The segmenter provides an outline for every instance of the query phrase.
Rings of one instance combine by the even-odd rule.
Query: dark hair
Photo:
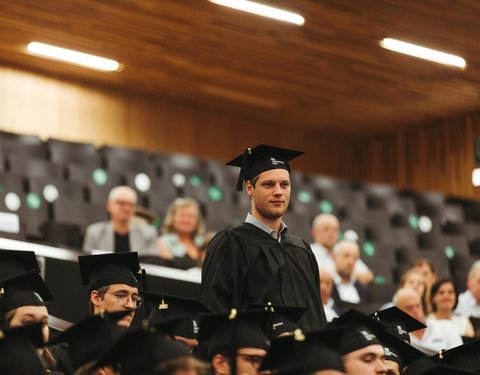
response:
[[[455,303],[453,307],[453,309],[455,309],[457,305],[458,301],[458,293],[455,285],[452,279],[450,278],[444,278],[434,283],[431,289],[430,300],[433,312],[436,312],[437,308],[433,301],[434,296],[435,296],[439,289],[442,285],[447,283],[451,283],[453,287],[455,295]]]
[[[436,270],[433,264],[430,259],[426,258],[418,258],[414,263],[412,267],[420,267],[423,265],[427,265],[430,269],[432,273],[436,275]]]
[[[199,360],[193,357],[183,357],[179,358],[167,360],[158,365],[151,371],[146,373],[150,375],[170,375],[179,370],[185,370],[194,369],[198,375],[204,375],[210,372],[210,365]]]
[[[104,297],[107,291],[109,290],[110,286],[108,285],[109,286],[105,286],[98,289],[97,292],[101,299],[103,300]],[[91,299],[91,295],[90,294],[89,305],[89,312],[92,316],[94,313],[94,306]]]

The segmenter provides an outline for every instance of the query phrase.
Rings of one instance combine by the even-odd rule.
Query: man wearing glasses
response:
[[[119,326],[126,328],[130,327],[132,321],[135,313],[135,309],[141,306],[142,299],[138,292],[139,288],[143,283],[145,276],[144,270],[140,268],[138,260],[138,253],[89,255],[78,257],[83,286],[88,284],[89,300],[89,308],[90,314],[99,314],[103,311],[112,312],[126,310],[132,311],[117,322]]]
[[[157,233],[154,227],[146,225],[134,225],[131,220],[135,213],[137,202],[137,194],[133,189],[127,186],[117,186],[110,191],[106,205],[106,208],[110,216],[110,221],[101,222],[89,225],[86,230],[83,246],[83,250],[88,251],[95,250],[103,250],[121,253],[133,251],[137,251],[144,255],[155,255],[159,256],[159,251],[156,244],[157,237]]]

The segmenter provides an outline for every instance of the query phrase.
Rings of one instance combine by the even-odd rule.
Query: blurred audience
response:
[[[199,249],[203,241],[203,235],[205,228],[199,205],[193,198],[177,198],[168,208],[166,216],[163,223],[162,234],[158,239],[158,246],[161,256],[166,259],[181,258],[188,258],[200,262],[201,256]]]
[[[314,220],[312,225],[311,232],[314,241],[311,245],[312,250],[317,260],[319,267],[326,268],[332,275],[335,270],[335,265],[333,253],[333,249],[339,238],[339,221],[334,215],[328,214],[319,214]],[[358,259],[355,265],[354,274],[357,280],[365,284],[372,281],[374,277],[373,273],[368,268],[362,260]]]
[[[357,304],[363,302],[370,302],[371,298],[367,286],[358,281],[354,275],[355,264],[359,258],[359,246],[354,242],[345,240],[336,244],[333,249],[335,264],[335,271],[332,275],[334,283],[332,294],[332,297],[335,302],[340,303],[340,301]]]
[[[416,269],[417,270],[422,273],[423,276],[427,286],[428,290],[432,290],[431,289],[433,285],[437,280],[437,275],[436,270],[433,264],[429,259],[425,258],[418,258],[414,263],[412,268]]]
[[[200,258],[202,265],[206,254],[207,247],[210,242],[216,234],[218,232],[210,231],[204,234],[203,241],[199,248]]]
[[[333,288],[333,280],[331,275],[329,271],[324,268],[319,268],[320,281],[320,285],[321,297],[327,321],[329,322],[340,315],[343,312],[341,308],[337,306],[331,296]]]
[[[431,294],[431,301],[432,311],[428,316],[428,320],[440,320],[444,319],[452,321],[461,336],[474,337],[475,333],[472,325],[468,318],[453,311],[457,305],[458,299],[458,295],[452,279],[446,278],[436,282],[432,287]]]
[[[419,295],[421,299],[423,311],[427,314],[431,311],[429,292],[424,278],[422,273],[415,268],[411,268],[404,273],[401,278],[397,289],[406,288],[410,288],[416,291]]]
[[[459,295],[457,307],[455,311],[459,314],[466,317],[471,317],[480,318],[480,261],[475,261],[472,265],[468,274],[467,281],[467,290]]]
[[[393,297],[393,301],[396,306],[417,320],[425,324],[427,328],[414,331],[409,333],[412,346],[425,353],[431,355],[435,354],[444,349],[450,349],[463,343],[462,338],[451,321],[447,320],[426,320],[420,296],[417,291],[407,287],[405,287],[398,290]]]
[[[141,255],[149,255],[158,256],[159,254],[156,242],[157,234],[156,228],[148,225],[132,223],[132,217],[134,216],[137,203],[137,194],[133,189],[127,186],[117,186],[110,191],[106,205],[106,208],[110,215],[110,221],[101,222],[92,224],[87,227],[83,245],[83,249],[87,251],[96,250],[103,250],[113,252],[137,252]]]

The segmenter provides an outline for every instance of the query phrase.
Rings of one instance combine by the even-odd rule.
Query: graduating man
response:
[[[318,267],[314,256],[308,244],[288,231],[282,217],[286,211],[289,203],[291,190],[289,161],[303,153],[301,152],[263,145],[259,145],[227,163],[227,165],[241,167],[236,191],[241,191],[244,183],[251,200],[252,210],[248,215],[244,223],[236,227],[219,232],[209,244],[202,271],[201,299],[208,307],[217,312],[227,311],[231,308],[243,309],[250,303],[284,305],[306,307],[307,311],[298,322],[298,326],[306,331],[323,327],[326,321],[320,294]]]

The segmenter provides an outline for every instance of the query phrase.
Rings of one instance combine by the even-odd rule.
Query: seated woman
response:
[[[199,246],[203,243],[204,224],[199,205],[193,198],[177,198],[169,207],[163,223],[162,234],[158,240],[158,245],[161,257],[166,259],[181,258],[187,257],[196,261],[200,260]]]
[[[451,320],[454,324],[461,336],[474,337],[474,329],[468,318],[460,315],[453,312],[458,302],[458,294],[452,280],[448,278],[446,278],[436,282],[432,287],[431,294],[431,299],[432,311],[427,318],[427,325],[429,320]]]

